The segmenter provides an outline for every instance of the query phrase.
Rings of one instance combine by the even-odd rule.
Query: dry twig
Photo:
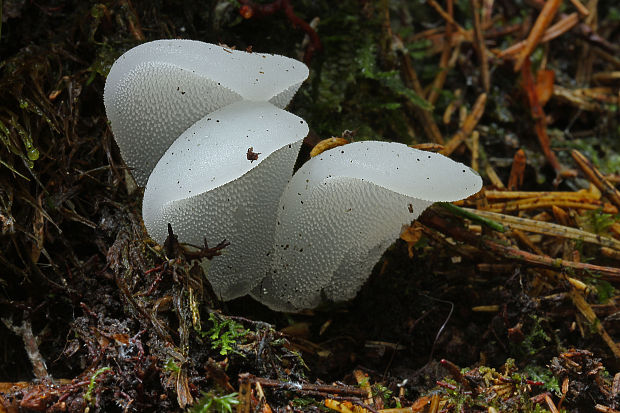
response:
[[[605,196],[617,206],[620,207],[620,191],[617,190],[614,185],[610,183],[590,161],[577,150],[572,150],[571,155],[585,175],[602,193]]]
[[[532,52],[539,43],[543,36],[547,27],[549,26],[561,4],[562,4],[562,0],[547,0],[545,4],[529,34],[524,46],[516,60],[514,68],[515,72],[519,71]]]
[[[442,155],[448,156],[453,153],[464,140],[470,136],[484,113],[487,97],[486,93],[482,93],[475,102],[470,114],[468,114],[460,129],[457,131],[440,152]]]

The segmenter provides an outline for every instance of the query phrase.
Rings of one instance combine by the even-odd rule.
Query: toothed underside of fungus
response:
[[[267,102],[240,101],[212,113],[190,127],[171,145],[153,170],[146,187],[143,203],[143,220],[150,236],[161,244],[167,236],[167,224],[171,223],[181,242],[202,246],[204,236],[210,245],[215,245],[224,238],[231,242],[224,254],[213,261],[208,268],[208,275],[215,292],[227,301],[246,294],[264,277],[273,243],[277,209],[282,193],[291,175],[303,138],[307,135],[308,127],[302,119]],[[251,161],[246,158],[249,147],[259,154],[257,160]]]
[[[276,227],[275,248],[268,275],[252,293],[254,297],[276,310],[293,311],[315,307],[324,300],[339,301],[353,298],[386,248],[397,239],[402,227],[418,217],[424,209],[436,201],[451,201],[463,198],[478,191],[481,186],[480,177],[469,168],[441,155],[412,149],[403,144],[371,141],[365,141],[334,148],[311,159],[297,171],[285,190],[280,203]]]
[[[248,293],[275,310],[292,311],[315,307],[324,300],[341,301],[353,298],[386,248],[397,238],[402,226],[411,222],[432,202],[459,200],[479,191],[482,179],[469,168],[440,155],[416,150],[401,144],[367,141],[334,148],[311,159],[291,178],[292,169],[308,127],[303,120],[283,110],[309,73],[304,64],[281,56],[241,52],[219,46],[187,40],[164,40],[144,44],[128,51],[113,65],[106,83],[104,101],[112,129],[123,156],[141,186],[147,182],[143,203],[143,218],[150,237],[163,244],[170,222],[180,242],[202,246],[204,237],[211,246],[227,238],[231,245],[209,265],[203,264],[213,288],[225,301]]]
[[[144,186],[152,170],[162,155],[181,133],[208,113],[240,100],[269,101],[282,109],[286,106],[308,74],[308,69],[302,62],[282,56],[245,52],[192,40],[160,40],[140,45],[128,51],[115,62],[106,80],[104,99],[107,115],[123,158],[132,171],[138,185]]]

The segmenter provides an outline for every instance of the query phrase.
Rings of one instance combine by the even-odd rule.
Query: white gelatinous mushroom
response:
[[[190,127],[172,144],[157,164],[148,180],[143,201],[143,219],[149,235],[162,245],[165,239],[169,222],[181,242],[197,245],[203,245],[203,237],[212,247],[225,238],[230,242],[223,255],[211,261],[207,273],[215,292],[224,300],[229,300],[246,294],[260,282],[268,268],[273,243],[278,203],[289,179],[303,139],[308,133],[307,124],[302,119],[267,102],[239,101],[213,112]],[[248,159],[248,148],[258,155],[256,160]]]
[[[323,300],[342,301],[353,297],[385,249],[398,235],[402,225],[414,219],[433,202],[463,199],[481,188],[481,178],[465,166],[440,155],[415,150],[400,144],[380,142],[360,142],[332,149],[310,160],[291,178],[293,165],[308,128],[303,120],[283,110],[309,72],[302,63],[280,56],[241,52],[205,43],[183,40],[162,40],[141,45],[125,53],[113,66],[106,82],[104,100],[111,127],[126,163],[132,168],[138,184],[147,183],[143,203],[143,218],[149,234],[160,243],[164,243],[169,222],[182,243],[201,245],[204,237],[211,246],[225,238],[231,245],[208,268],[209,281],[222,299],[227,300],[252,292],[254,297],[276,310],[291,311],[314,307]]]
[[[253,296],[273,309],[281,311],[295,311],[315,307],[323,301],[343,301],[353,298],[385,250],[397,238],[403,226],[418,217],[422,211],[435,202],[461,200],[479,191],[482,183],[480,176],[468,167],[441,155],[417,150],[398,143],[365,141],[334,148],[314,157],[300,168],[289,183],[280,202],[276,231],[274,255],[269,274],[253,292]]]
[[[171,223],[181,242],[202,246],[204,237],[211,246],[226,238],[231,244],[207,272],[216,293],[226,300],[247,294],[261,279],[268,264],[268,255],[272,248],[278,202],[286,183],[290,179],[301,141],[307,135],[308,127],[303,120],[283,110],[309,73],[304,63],[283,56],[243,52],[216,45],[187,40],[161,40],[143,44],[128,51],[115,62],[106,81],[104,101],[111,128],[126,163],[131,166],[138,185],[147,184],[143,204],[143,218],[149,234],[160,244],[165,241],[167,224]]]
[[[158,40],[140,45],[127,51],[114,63],[107,77],[104,93],[104,102],[113,133],[126,163],[132,168],[134,177],[139,186],[144,186],[154,166],[171,144],[189,127],[207,114],[234,102],[243,100],[268,101],[281,108],[286,106],[308,75],[308,68],[301,62],[284,56],[245,52],[193,40]]]

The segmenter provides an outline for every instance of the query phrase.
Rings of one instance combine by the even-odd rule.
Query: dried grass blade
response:
[[[509,191],[487,190],[485,192],[485,197],[490,201],[501,199],[539,199],[543,198],[547,199],[568,200],[586,201],[590,200],[595,201],[600,199],[600,196],[587,190],[583,189],[575,192],[567,192],[563,191],[553,192],[527,191]]]
[[[478,210],[467,208],[461,208],[467,211],[500,223],[510,229],[516,229],[545,235],[558,237],[575,240],[579,240],[590,243],[620,250],[620,241],[613,238],[599,235],[582,230],[557,224],[513,216],[494,212]]]

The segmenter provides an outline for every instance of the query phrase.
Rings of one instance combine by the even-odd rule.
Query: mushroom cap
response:
[[[481,189],[482,180],[473,170],[442,155],[421,151],[396,143],[366,141],[333,148],[311,159],[299,169],[289,183],[281,200],[276,228],[274,257],[268,275],[251,294],[274,310],[291,311],[315,307],[324,300],[341,301],[354,297],[385,249],[397,238],[403,225],[408,224],[433,202],[458,200],[474,194]]]
[[[282,108],[286,106],[308,74],[308,68],[299,61],[281,56],[232,50],[221,46],[190,40],[159,40],[140,45],[126,52],[114,63],[107,77],[104,94],[104,102],[112,130],[126,163],[133,169],[134,176],[139,186],[144,186],[152,169],[171,143],[186,129],[208,113],[240,100],[269,101]]]
[[[214,260],[207,269],[207,276],[215,290],[225,301],[247,294],[264,276],[273,244],[277,209],[282,193],[291,175],[301,143],[308,131],[308,126],[302,119],[267,102],[240,101],[229,105],[204,117],[181,134],[160,159],[148,180],[143,201],[143,219],[149,235],[161,245],[165,240],[169,222],[180,242],[201,246],[205,238],[211,247],[226,238],[230,243],[223,255]],[[254,160],[247,154],[250,148],[259,157]]]

